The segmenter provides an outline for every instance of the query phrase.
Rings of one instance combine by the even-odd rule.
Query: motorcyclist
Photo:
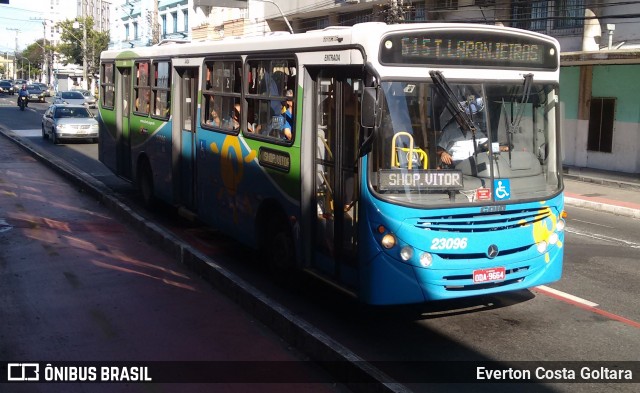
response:
[[[25,106],[28,106],[28,94],[29,94],[25,84],[23,84],[21,89],[19,91],[17,101],[17,105],[20,106],[20,99],[23,97],[27,97],[25,104]]]

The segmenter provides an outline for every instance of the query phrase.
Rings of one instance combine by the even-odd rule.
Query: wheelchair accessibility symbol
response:
[[[494,181],[493,187],[494,191],[494,195],[496,200],[506,200],[510,199],[510,180],[506,179],[499,179]]]

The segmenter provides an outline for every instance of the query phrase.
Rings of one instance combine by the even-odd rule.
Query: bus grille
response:
[[[491,212],[483,213],[465,214],[447,215],[431,217],[418,218],[414,224],[418,228],[426,230],[430,230],[446,232],[457,232],[461,233],[501,231],[530,225],[543,220],[551,215],[551,210],[547,207],[540,209],[525,209],[513,211]]]

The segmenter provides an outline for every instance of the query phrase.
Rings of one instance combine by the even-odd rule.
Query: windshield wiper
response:
[[[509,159],[511,163],[512,137],[518,128],[524,114],[525,106],[528,102],[530,96],[533,79],[533,75],[532,73],[524,75],[523,95],[520,101],[520,107],[516,110],[518,111],[510,123],[508,120],[508,114],[506,110],[506,106],[503,97],[502,102],[503,109],[505,116],[505,122],[508,122],[507,127],[507,142],[509,146]]]
[[[446,102],[445,103],[447,108],[454,117],[459,126],[466,132],[471,131],[474,138],[474,145],[475,143],[475,132],[477,129],[473,122],[470,113],[467,113],[462,106],[444,77],[441,71],[430,71],[429,73],[437,89],[439,90],[440,94],[446,98]]]

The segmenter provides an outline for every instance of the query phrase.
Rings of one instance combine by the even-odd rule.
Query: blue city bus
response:
[[[99,159],[117,174],[137,185],[145,201],[162,200],[235,237],[240,243],[263,251],[257,255],[276,272],[303,271],[327,282],[369,304],[382,305],[415,303],[525,289],[561,279],[565,222],[560,147],[561,122],[558,97],[559,45],[553,38],[519,29],[471,24],[400,24],[364,23],[349,27],[335,27],[304,33],[184,43],[169,42],[150,47],[105,51],[101,56]]]

